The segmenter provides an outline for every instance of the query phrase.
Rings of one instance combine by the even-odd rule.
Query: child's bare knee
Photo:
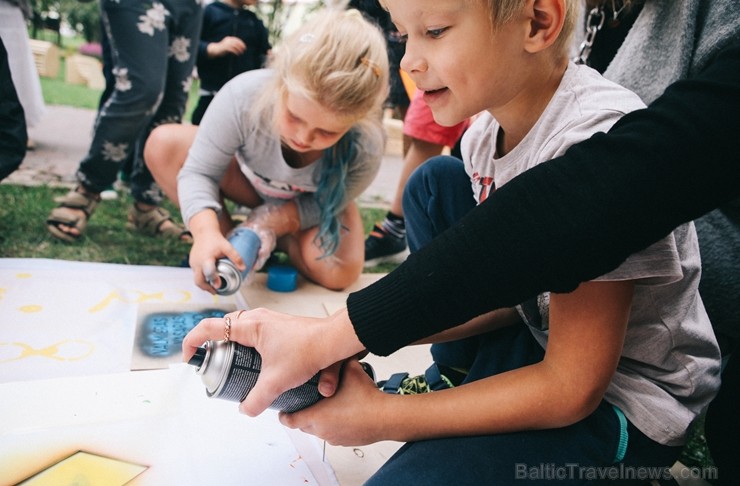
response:
[[[158,166],[165,152],[165,147],[168,137],[166,124],[154,129],[147,138],[144,149],[144,159],[147,165],[150,169],[154,166]]]
[[[160,167],[172,159],[179,143],[178,129],[181,125],[173,124],[166,124],[159,126],[152,130],[146,141],[144,149],[144,157],[146,164],[150,169]]]

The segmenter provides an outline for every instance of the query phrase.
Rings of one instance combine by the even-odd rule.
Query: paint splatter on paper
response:
[[[224,304],[219,306],[199,304],[140,304],[138,310],[136,333],[132,354],[131,370],[135,370],[165,368],[181,361],[181,351],[182,341],[189,331],[205,318],[222,317],[227,313],[236,310],[236,306],[232,304]]]
[[[79,451],[22,482],[18,486],[84,485],[97,485],[120,486],[124,485],[146,470],[146,466],[130,463],[123,460],[100,456],[83,451]]]

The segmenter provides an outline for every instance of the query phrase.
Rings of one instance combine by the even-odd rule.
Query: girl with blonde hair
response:
[[[145,161],[167,196],[177,203],[194,240],[189,259],[198,286],[213,293],[220,283],[215,273],[215,259],[226,256],[243,269],[242,259],[225,237],[233,226],[224,199],[253,209],[245,224],[261,236],[261,251],[255,268],[259,269],[275,247],[284,251],[303,276],[329,289],[342,289],[354,282],[362,270],[364,257],[362,221],[353,200],[368,187],[378,170],[385,144],[380,112],[387,90],[388,67],[385,43],[380,31],[355,11],[328,10],[318,13],[277,47],[268,69],[247,72],[234,78],[221,89],[206,112],[200,126],[163,126],[152,132],[145,150]]]

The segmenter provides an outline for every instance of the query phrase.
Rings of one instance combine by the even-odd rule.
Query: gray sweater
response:
[[[324,162],[323,158],[306,167],[292,168],[283,158],[280,138],[270,123],[257,123],[258,117],[248,116],[249,111],[274,74],[272,70],[257,70],[244,73],[232,79],[218,93],[210,105],[200,125],[187,159],[178,176],[178,193],[183,219],[187,225],[194,215],[206,209],[221,211],[219,200],[219,183],[234,156],[241,170],[266,202],[281,203],[291,199],[297,204],[302,229],[317,226],[320,218],[320,208],[315,196]],[[346,190],[344,206],[360,195],[370,184],[378,172],[384,149],[385,138],[381,123],[353,127],[357,132],[357,155],[351,163],[345,180]]]

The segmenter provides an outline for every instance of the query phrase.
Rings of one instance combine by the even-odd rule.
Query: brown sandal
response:
[[[149,236],[161,236],[179,239],[183,241],[192,241],[191,233],[182,226],[174,221],[169,212],[165,209],[157,206],[147,210],[142,210],[135,203],[129,210],[127,226]],[[173,224],[164,224],[170,222]]]
[[[49,232],[55,237],[64,241],[73,242],[79,239],[86,227],[88,221],[101,199],[99,195],[95,195],[82,192],[82,188],[79,186],[62,197],[55,198],[55,202],[59,203],[58,207],[53,209],[46,221]],[[77,229],[80,234],[74,234],[63,231],[59,226],[64,226]]]

